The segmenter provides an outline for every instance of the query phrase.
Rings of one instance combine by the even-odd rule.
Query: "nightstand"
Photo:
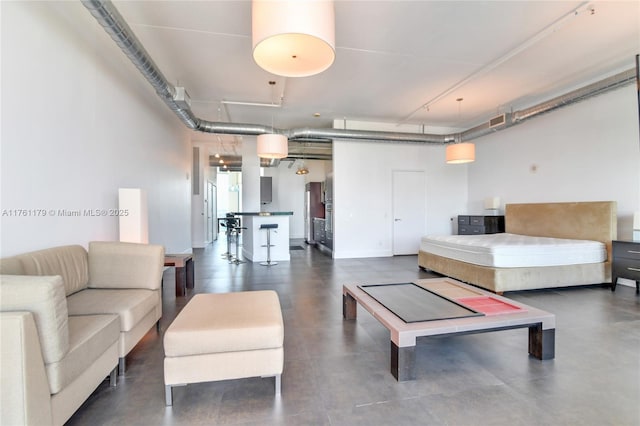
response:
[[[615,291],[618,277],[636,281],[636,294],[640,293],[640,241],[612,241],[612,281],[611,290]]]

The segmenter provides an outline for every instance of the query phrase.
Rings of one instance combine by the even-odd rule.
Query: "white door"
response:
[[[392,177],[392,187],[393,235],[393,255],[404,255],[417,254],[419,250],[420,238],[425,234],[426,212],[426,180],[424,171],[410,171],[394,170]]]

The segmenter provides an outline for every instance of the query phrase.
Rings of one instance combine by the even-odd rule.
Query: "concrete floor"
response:
[[[540,361],[527,355],[527,329],[431,339],[417,346],[417,380],[398,384],[389,372],[389,333],[360,306],[357,321],[342,320],[341,285],[347,282],[402,282],[433,276],[418,269],[416,255],[389,258],[332,260],[312,247],[291,251],[291,262],[282,262],[271,268],[249,263],[234,266],[220,257],[227,247],[224,238],[207,248],[195,250],[195,291],[189,290],[186,297],[175,298],[173,269],[164,274],[162,333],[193,294],[265,289],[273,289],[279,294],[285,323],[285,359],[281,397],[274,397],[274,378],[256,378],[191,385],[174,389],[174,405],[166,408],[164,396],[162,335],[153,328],[127,357],[127,370],[114,389],[105,381],[67,423],[73,425],[454,425],[640,425],[640,298],[631,287],[618,286],[615,293],[600,286],[568,289],[506,293],[507,297],[557,314],[556,360]]]

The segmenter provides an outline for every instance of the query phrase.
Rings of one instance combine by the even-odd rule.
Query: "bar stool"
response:
[[[222,258],[227,258],[230,262],[233,258],[233,254],[231,252],[231,239],[233,235],[234,228],[238,225],[238,219],[234,217],[230,214],[227,214],[225,219],[221,226],[226,228],[227,249],[226,253],[222,253]]]
[[[248,228],[244,227],[242,227],[239,223],[237,227],[236,225],[233,229],[235,236],[235,258],[231,260],[230,259],[230,263],[239,264],[246,263],[246,261],[240,259],[239,250],[239,245],[240,247],[239,241],[241,230],[246,229]]]
[[[261,224],[259,228],[261,230],[266,229],[267,233],[267,245],[266,243],[267,251],[267,260],[268,261],[259,263],[264,266],[268,266],[277,265],[277,262],[272,262],[271,259],[270,252],[270,248],[272,245],[270,243],[270,232],[273,228],[274,230],[278,228],[278,224]],[[273,231],[276,232],[278,231]]]

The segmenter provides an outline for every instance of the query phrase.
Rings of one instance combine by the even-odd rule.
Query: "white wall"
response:
[[[476,141],[476,161],[469,165],[469,200],[467,213],[482,212],[484,197],[500,196],[503,208],[505,203],[585,201],[616,200],[618,210],[618,239],[631,239],[632,217],[634,211],[640,211],[640,139],[638,133],[638,100],[634,84],[532,119],[514,127],[486,136]]]
[[[406,144],[336,140],[333,146],[334,200],[334,258],[346,258],[392,256],[393,225],[392,208],[392,170],[425,170],[427,183],[426,188],[427,210],[424,229],[415,230],[417,239],[426,234],[452,234],[451,218],[465,211],[467,203],[467,165],[446,165],[444,159],[444,147],[435,145]]]
[[[427,175],[427,214],[424,234],[451,234],[454,229],[451,219],[460,214],[484,214],[483,201],[486,197],[500,196],[503,210],[505,203],[616,200],[618,207],[618,239],[630,239],[633,211],[640,211],[640,138],[638,134],[638,110],[635,86],[629,86],[530,120],[524,123],[476,140],[476,162],[465,165],[445,165],[443,146],[437,146],[348,141],[334,141],[334,181],[335,241],[334,258],[388,256],[392,255],[391,178],[393,170],[425,170]]]
[[[2,46],[1,207],[2,211],[0,256],[4,256],[64,244],[85,244],[92,240],[116,240],[118,236],[118,221],[116,216],[87,216],[85,210],[116,209],[119,187],[144,188],[148,196],[150,242],[164,245],[168,252],[180,252],[190,249],[190,146],[185,128],[156,96],[153,90],[79,1],[69,2],[2,2],[1,28]],[[58,210],[80,211],[80,216],[63,217]]]

